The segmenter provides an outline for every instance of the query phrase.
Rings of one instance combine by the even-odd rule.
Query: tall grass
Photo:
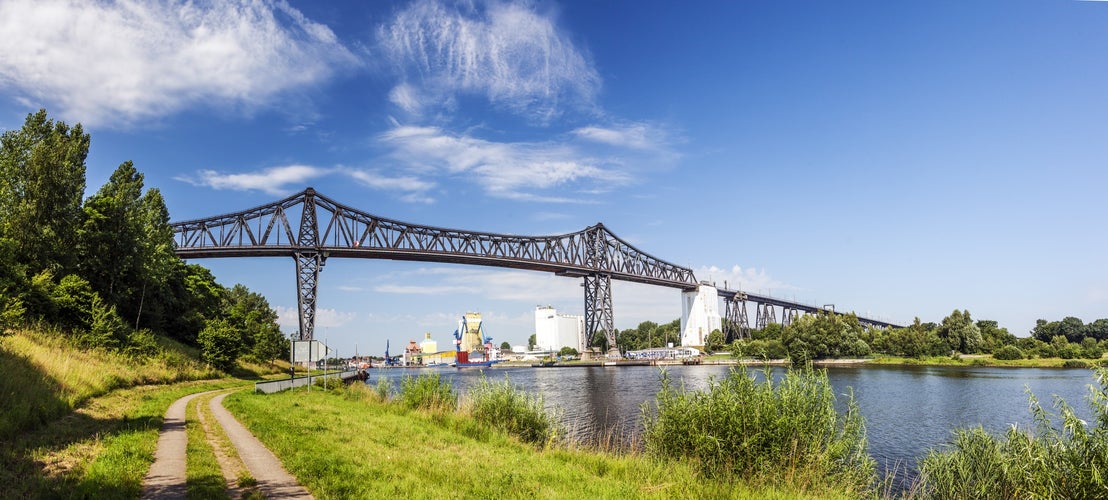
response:
[[[437,373],[432,374],[422,373],[418,377],[406,376],[401,380],[399,398],[400,402],[409,408],[428,410],[435,412],[454,411],[457,407],[458,397],[450,382],[442,379],[441,374]]]
[[[506,376],[502,382],[491,382],[483,376],[478,383],[469,387],[467,395],[466,411],[480,423],[494,427],[518,438],[524,442],[543,447],[555,444],[564,433],[557,415],[549,413],[545,410],[541,395],[532,396],[512,384]]]
[[[864,421],[851,394],[846,415],[839,415],[835,408],[835,397],[825,371],[790,370],[776,386],[768,368],[761,383],[744,370],[732,370],[724,379],[710,382],[706,392],[698,392],[675,388],[663,371],[662,388],[657,397],[657,415],[653,417],[647,404],[643,406],[644,442],[647,453],[658,457],[690,460],[705,477],[759,484],[789,485],[805,491],[830,489],[853,494],[867,493],[876,481],[875,462],[867,453]]]
[[[981,428],[957,429],[953,441],[945,451],[931,450],[921,463],[920,491],[923,497],[951,498],[1108,498],[1108,369],[1100,368],[1094,374],[1099,387],[1091,386],[1087,398],[1096,420],[1093,425],[1078,418],[1070,405],[1056,396],[1053,404],[1060,418],[1060,425],[1055,425],[1051,414],[1042,408],[1036,397],[1029,392],[1029,405],[1035,421],[1035,432],[1021,430],[1013,426],[1001,437],[991,435]]]
[[[20,331],[10,335],[0,336],[0,420],[0,438],[42,425],[67,413],[90,399],[120,388],[149,384],[161,384],[189,380],[217,378],[220,374],[188,356],[180,345],[161,339],[157,355],[139,360],[121,353],[103,350],[78,348],[70,338],[55,333]]]

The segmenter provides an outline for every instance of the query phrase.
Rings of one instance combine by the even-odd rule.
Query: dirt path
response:
[[[241,462],[231,458],[220,452],[219,446],[214,446],[224,475],[228,482],[228,493],[233,496],[237,491],[231,476],[237,470],[246,468],[257,482],[257,489],[267,498],[296,499],[314,499],[312,495],[305,489],[284,469],[279,460],[225,409],[221,404],[228,391],[210,391],[186,396],[174,402],[167,410],[155,454],[155,460],[145,478],[141,499],[184,499],[186,495],[186,454],[188,440],[186,432],[186,410],[192,398],[224,392],[210,398],[209,404],[212,414],[236,450]],[[210,444],[218,441],[215,431],[207,422],[202,422]],[[203,411],[197,411],[198,416],[204,421]]]
[[[312,495],[298,483],[296,479],[287,472],[277,458],[222,406],[222,402],[227,394],[221,394],[211,399],[209,404],[213,414],[237,450],[239,456],[258,484],[258,487],[267,498],[298,499],[314,499]]]
[[[166,412],[155,453],[155,460],[144,479],[141,499],[185,499],[186,455],[187,442],[186,427],[186,408],[190,400],[205,393],[195,393],[179,399],[170,405]]]

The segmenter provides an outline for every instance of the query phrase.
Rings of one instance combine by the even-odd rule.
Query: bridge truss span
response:
[[[611,348],[616,348],[610,285],[612,279],[695,291],[700,286],[692,270],[655,257],[619,238],[600,223],[566,235],[526,236],[443,228],[409,223],[376,216],[334,201],[310,188],[279,201],[238,212],[201,219],[172,223],[176,255],[185,258],[283,256],[295,258],[301,339],[313,339],[319,273],[329,257],[384,259],[502,267],[547,272],[584,279],[586,338],[588,342],[602,333]],[[729,319],[746,323],[745,301],[751,300],[765,307],[778,306],[804,312],[804,306],[787,301],[720,289],[719,294],[728,303]],[[764,312],[759,308],[758,323],[763,323]],[[785,310],[782,318],[791,318]]]

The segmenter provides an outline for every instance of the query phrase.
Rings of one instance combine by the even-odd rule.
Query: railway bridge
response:
[[[275,202],[234,213],[173,223],[175,253],[183,259],[227,257],[283,256],[295,259],[300,339],[313,339],[319,277],[327,258],[387,259],[502,267],[547,272],[583,280],[585,327],[588,345],[601,334],[614,350],[616,345],[611,292],[612,279],[680,289],[682,293],[682,344],[702,346],[708,333],[720,327],[729,341],[749,335],[750,325],[747,303],[755,304],[754,328],[763,328],[771,322],[790,323],[800,315],[821,312],[820,308],[774,297],[721,288],[697,280],[692,270],[654,257],[625,242],[600,223],[569,234],[546,236],[523,236],[424,226],[375,216],[330,199],[311,188]],[[861,317],[857,318],[864,324],[880,327],[896,326],[887,322]],[[719,300],[725,304],[724,315],[719,315]]]

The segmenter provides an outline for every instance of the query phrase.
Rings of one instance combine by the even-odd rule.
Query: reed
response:
[[[454,411],[457,407],[458,397],[450,382],[442,379],[441,374],[437,373],[422,373],[418,377],[406,376],[401,380],[399,398],[400,402],[405,406],[412,409],[418,409],[429,410],[433,412],[443,412]]]
[[[1100,368],[1094,374],[1099,387],[1090,385],[1090,393],[1086,398],[1093,411],[1095,422],[1089,423],[1078,418],[1070,405],[1060,398],[1054,400],[1055,416],[1043,409],[1036,397],[1029,392],[1029,404],[1035,423],[1034,432],[1011,427],[1002,437],[991,435],[979,427],[955,430],[953,440],[945,450],[933,450],[921,461],[919,490],[922,497],[939,498],[1103,498],[1108,496],[1108,369]]]
[[[833,489],[850,494],[867,494],[876,483],[875,462],[867,453],[864,420],[850,394],[847,414],[839,415],[835,408],[835,397],[825,371],[789,370],[778,384],[774,384],[772,373],[767,367],[761,382],[744,370],[733,370],[722,380],[710,382],[707,391],[699,392],[675,388],[664,371],[655,416],[647,404],[643,408],[645,452],[656,457],[691,461],[704,477],[731,481],[738,480],[751,484],[788,485],[806,491]]]
[[[541,395],[532,396],[512,384],[506,375],[502,382],[491,382],[483,376],[478,383],[469,387],[464,410],[480,423],[492,426],[533,445],[544,447],[556,444],[565,433],[560,424],[560,419],[557,414],[548,413],[545,409]]]

